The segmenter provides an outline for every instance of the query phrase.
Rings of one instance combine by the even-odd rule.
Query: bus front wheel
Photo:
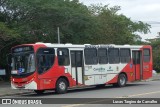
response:
[[[62,78],[61,78],[57,81],[56,86],[56,90],[55,88],[56,93],[61,94],[63,94],[67,92],[67,89],[68,87],[66,79]]]

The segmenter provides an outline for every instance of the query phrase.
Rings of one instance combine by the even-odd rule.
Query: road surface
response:
[[[89,88],[83,89],[69,90],[68,93],[59,95],[52,91],[44,93],[43,95],[37,95],[34,93],[23,94],[19,95],[10,96],[2,97],[5,98],[160,98],[160,81],[149,81],[145,82],[145,81],[143,82],[136,82],[127,84],[127,86],[125,87],[119,88],[115,88],[111,86],[107,86],[103,88]],[[96,106],[103,107],[133,107],[137,106],[144,107],[149,107],[153,105],[155,107],[159,107],[160,105],[160,104],[121,104],[90,104],[91,103],[102,103],[109,99],[107,99],[102,101],[97,99],[95,102],[95,100],[91,102],[84,102],[86,103],[90,103],[88,104],[54,104],[54,106],[51,104],[46,106],[49,107],[91,107],[93,106],[98,107]],[[46,105],[32,105],[30,106],[37,107],[43,107]],[[0,105],[0,107],[2,106],[5,107],[11,107],[11,105]],[[21,107],[22,105],[12,105],[12,107]],[[24,107],[28,107],[28,105],[24,105],[22,106]],[[66,99],[62,99],[64,100]]]

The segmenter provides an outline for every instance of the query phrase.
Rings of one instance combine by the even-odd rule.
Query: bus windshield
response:
[[[12,49],[12,62],[11,67],[12,65],[12,70],[11,74],[16,75],[23,75],[27,74],[27,75],[34,72],[36,68],[35,63],[35,59],[34,50],[32,46],[18,46],[20,47],[16,47]]]
[[[12,74],[16,74],[20,75],[23,74],[34,72],[36,67],[35,66],[35,57],[33,53],[16,53],[13,55],[12,62]]]

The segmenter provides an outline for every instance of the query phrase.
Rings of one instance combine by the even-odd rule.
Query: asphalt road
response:
[[[119,88],[115,88],[111,86],[107,86],[104,88],[89,88],[83,89],[69,90],[68,93],[59,95],[52,91],[44,93],[43,95],[37,95],[33,93],[27,94],[17,95],[11,96],[7,96],[4,98],[131,98],[160,98],[160,81],[148,81],[146,82],[138,82],[130,83],[125,87]],[[91,102],[87,102],[87,99],[85,103],[90,103],[88,104],[54,104],[54,106],[50,104],[51,105],[32,105],[30,106],[39,107],[45,107],[43,106],[52,107],[94,107],[92,106],[98,107],[96,106],[103,107],[133,107],[137,106],[144,107],[151,107],[149,106],[159,107],[160,105],[160,104],[121,104],[89,104],[92,103],[102,103],[109,99],[103,100],[99,100],[97,99],[95,102],[95,100]],[[11,105],[0,105],[0,107],[2,106],[5,107],[11,107]],[[21,107],[22,105],[12,105],[12,107]],[[22,106],[24,107],[28,107],[28,105],[24,105]],[[62,99],[64,100],[66,99]]]

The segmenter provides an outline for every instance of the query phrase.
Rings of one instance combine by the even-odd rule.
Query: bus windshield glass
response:
[[[27,46],[23,47],[19,47],[12,50],[12,74],[17,75],[21,75],[30,73],[34,72],[36,68],[35,65],[35,57],[34,52],[32,47],[28,47]]]

